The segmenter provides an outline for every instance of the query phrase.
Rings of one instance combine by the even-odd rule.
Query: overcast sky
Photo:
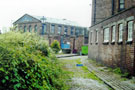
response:
[[[90,3],[91,5],[91,0],[0,0],[0,29],[2,29],[2,27],[7,27],[11,26],[12,23],[16,20],[22,16],[27,13],[27,14],[39,16],[45,16],[55,18],[67,19],[72,21],[76,21],[77,22],[83,26],[85,26],[89,27],[90,25],[91,12],[91,8]]]

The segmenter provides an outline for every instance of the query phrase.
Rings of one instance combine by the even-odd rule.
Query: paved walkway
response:
[[[95,65],[97,64],[91,63],[87,60],[84,61],[83,59],[83,62],[88,68],[90,72],[95,72],[93,73],[97,75],[95,76],[97,76],[107,84],[113,88],[113,89],[118,90],[135,90],[135,83],[134,83],[129,80],[122,80],[122,78],[120,76],[108,71],[108,70],[103,69],[106,67],[100,66]]]

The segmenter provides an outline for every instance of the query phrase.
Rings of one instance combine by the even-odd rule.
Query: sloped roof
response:
[[[44,18],[44,22],[52,23],[59,24],[69,25],[74,26],[79,26],[79,27],[81,26],[77,23],[69,20],[63,19],[59,19],[47,17],[41,16],[31,16],[33,17],[41,21],[42,21],[43,17]]]

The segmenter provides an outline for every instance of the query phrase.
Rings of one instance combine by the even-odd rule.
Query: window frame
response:
[[[113,44],[116,40],[116,25],[113,25],[111,28],[111,41]]]
[[[67,35],[68,33],[68,27],[66,26],[64,26],[64,35]]]
[[[99,33],[97,29],[96,32],[95,42],[98,43],[98,33]]]
[[[120,1],[122,0],[119,0],[119,11],[121,11],[125,9],[125,0],[123,0],[123,2]],[[121,5],[123,5],[123,8],[121,8]]]
[[[35,25],[34,28],[34,32],[37,32],[37,25]]]
[[[121,23],[119,24],[118,25],[118,42],[123,42],[123,33],[124,25],[125,24]],[[122,28],[120,28],[120,25],[122,25]],[[121,38],[120,39],[120,37],[121,37]]]
[[[108,28],[110,27],[104,28],[103,32],[104,31],[103,35],[104,33],[103,37],[104,35],[103,39],[104,43],[109,43],[109,40],[110,36],[109,38],[110,34],[109,36],[110,30],[110,28]],[[108,32],[107,33],[107,31],[108,31]],[[108,35],[108,36],[107,37],[107,35]]]
[[[90,44],[94,43],[93,42],[93,32],[91,30],[90,35]]]
[[[24,32],[27,32],[27,26],[24,26]]]
[[[62,30],[62,26],[58,26],[58,34],[61,34]]]
[[[55,34],[55,29],[55,25],[51,25],[51,34]],[[54,28],[52,28],[53,26]]]
[[[131,20],[127,22],[127,41],[133,41],[133,34],[134,22],[135,21]],[[129,25],[130,21],[132,24],[132,34],[131,31],[129,35]],[[129,36],[130,36],[130,37],[129,38]]]
[[[29,25],[29,32],[32,32],[32,27],[33,26]]]
[[[71,27],[70,34],[70,35],[74,35],[74,27]]]

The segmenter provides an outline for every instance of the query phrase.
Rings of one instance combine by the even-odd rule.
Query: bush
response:
[[[60,50],[60,45],[58,41],[56,40],[54,40],[54,41],[51,45],[52,50],[56,53],[58,53]]]
[[[66,84],[65,83],[65,79],[63,78],[66,78],[65,73],[61,70],[59,66],[56,58],[52,53],[50,48],[49,48],[47,43],[39,37],[34,34],[26,33],[24,34],[12,32],[11,32],[4,34],[0,35],[0,79],[0,90],[68,90],[68,88]]]

